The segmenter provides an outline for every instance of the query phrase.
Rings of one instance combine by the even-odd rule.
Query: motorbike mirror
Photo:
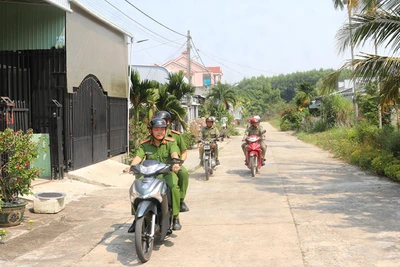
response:
[[[265,134],[266,132],[266,130],[264,130],[263,129],[262,134]]]

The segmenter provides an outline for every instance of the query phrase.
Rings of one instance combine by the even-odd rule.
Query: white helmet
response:
[[[260,116],[257,115],[253,117],[256,118],[254,119],[260,120]]]

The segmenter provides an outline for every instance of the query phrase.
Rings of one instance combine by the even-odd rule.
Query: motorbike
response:
[[[130,172],[138,175],[142,175],[143,179],[136,179],[131,186],[129,192],[130,199],[136,222],[135,229],[135,244],[137,256],[142,263],[149,261],[154,247],[155,239],[158,241],[163,241],[167,235],[172,234],[173,217],[171,195],[170,189],[164,179],[157,179],[158,174],[166,174],[171,172],[171,166],[176,163],[180,164],[184,162],[179,159],[173,159],[170,164],[162,163],[156,160],[145,160],[141,163],[130,167]]]
[[[259,141],[261,138],[261,136],[254,135],[250,135],[245,140],[247,144],[246,147],[246,163],[247,167],[251,170],[251,174],[253,178],[257,172],[258,174],[260,169],[262,165],[262,149],[260,144]],[[263,134],[266,132],[265,130],[261,133]]]
[[[209,180],[210,176],[213,175],[214,172],[216,168],[215,149],[217,149],[217,145],[216,142],[220,139],[218,138],[214,138],[208,141],[203,140],[199,140],[200,146],[199,144],[199,149],[203,149],[203,167],[205,172],[206,178],[206,180]]]

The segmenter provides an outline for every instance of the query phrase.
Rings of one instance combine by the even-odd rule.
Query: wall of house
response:
[[[0,3],[0,51],[15,50],[24,50],[45,49],[49,49],[53,47],[60,48],[64,46],[65,34],[65,11],[53,6],[46,5],[13,3]]]
[[[120,32],[92,16],[71,2],[72,13],[67,13],[66,18],[66,37],[67,59],[67,84],[69,93],[73,93],[73,87],[78,87],[85,77],[89,74],[95,75],[100,81],[104,90],[108,93],[108,96],[115,97],[126,98],[128,86],[128,54],[127,45],[124,34]]]

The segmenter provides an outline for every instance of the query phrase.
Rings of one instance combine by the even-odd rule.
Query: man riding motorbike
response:
[[[220,135],[219,131],[214,124],[215,120],[216,119],[212,116],[211,116],[206,119],[206,126],[202,129],[198,138],[200,140],[210,141],[214,138],[218,138]],[[216,163],[216,165],[220,165],[220,162],[218,158],[218,144],[216,144],[215,152],[214,152]],[[203,149],[199,148],[199,152],[200,164],[202,167],[203,163]]]
[[[185,161],[187,157],[187,147],[179,131],[172,130],[169,128],[171,123],[171,114],[167,111],[159,111],[155,116],[155,118],[159,118],[164,119],[167,125],[167,137],[170,137],[174,139],[176,144],[180,150],[180,159]],[[178,179],[178,183],[180,190],[180,212],[184,212],[189,211],[189,209],[184,201],[186,194],[189,182],[189,175],[187,169],[181,164],[181,170],[177,173]]]
[[[170,163],[172,158],[179,158],[180,151],[173,139],[174,138],[166,137],[167,125],[163,119],[159,118],[154,118],[150,123],[151,136],[142,142],[136,152],[136,155],[133,159],[130,165],[137,165],[145,159],[150,159],[157,160],[164,163]],[[180,202],[180,192],[178,184],[178,178],[176,174],[180,169],[179,163],[172,166],[172,172],[163,175],[159,178],[165,179],[166,182],[171,191],[172,203],[172,211],[174,216],[173,223],[173,230],[181,230],[181,225],[179,220]],[[128,230],[129,234],[135,231],[135,220]],[[129,173],[130,167],[128,167],[124,170]]]
[[[241,145],[243,152],[245,156],[245,163],[247,166],[246,151],[246,147],[247,143],[246,142],[246,138],[251,135],[256,135],[262,138],[259,141],[260,145],[262,149],[262,164],[264,167],[265,163],[265,156],[267,148],[267,147],[264,140],[265,136],[262,134],[263,130],[262,126],[260,124],[260,119],[255,117],[254,117],[250,119],[250,127],[247,128],[244,135],[242,139],[242,145]]]

